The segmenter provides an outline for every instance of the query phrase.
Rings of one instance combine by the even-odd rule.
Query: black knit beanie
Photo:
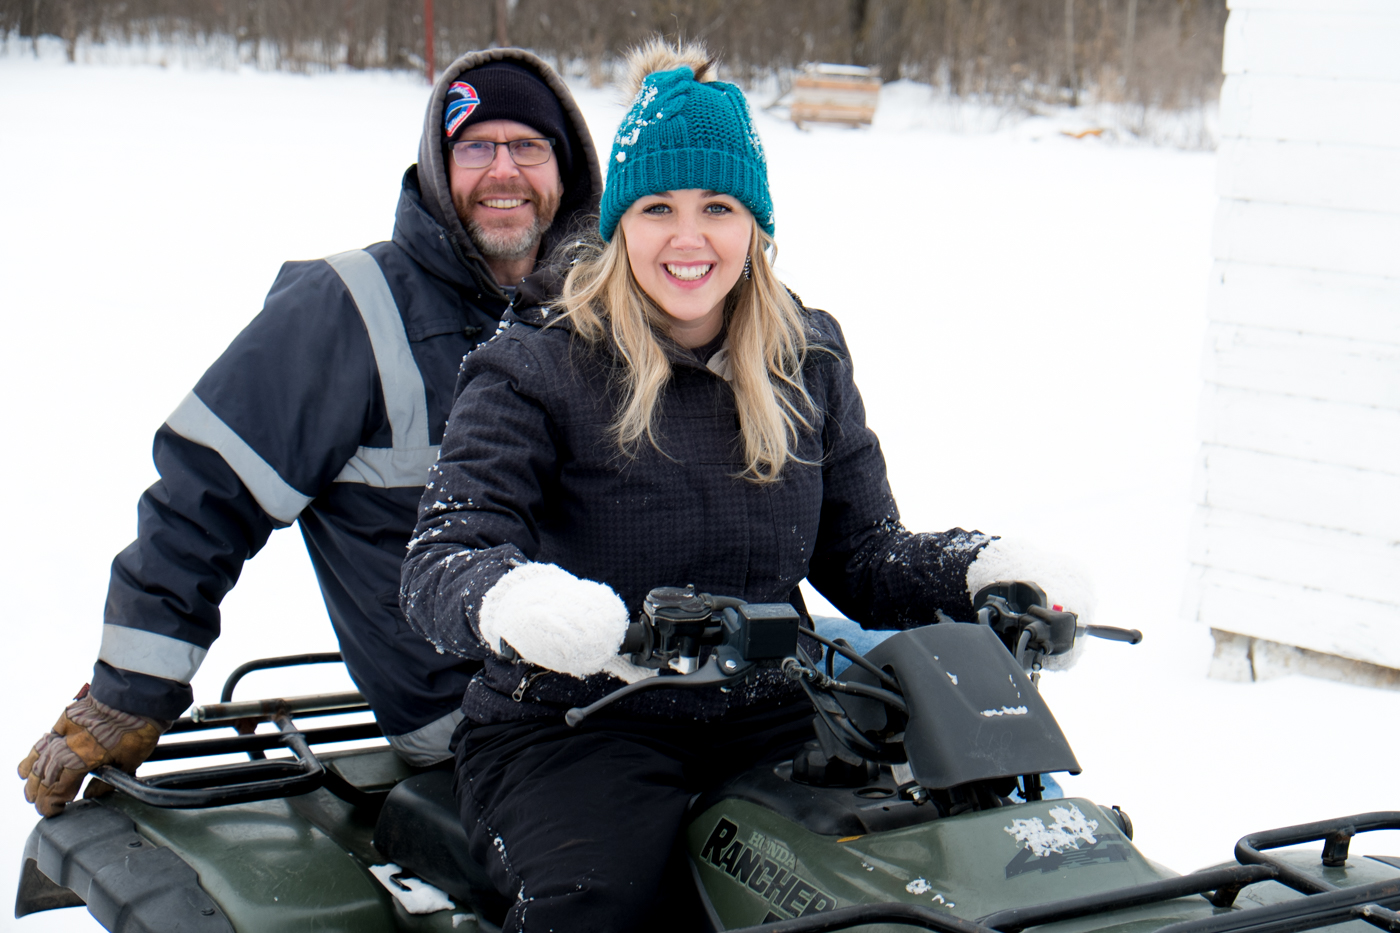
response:
[[[561,177],[568,177],[572,167],[572,152],[564,112],[556,96],[534,71],[513,62],[495,61],[461,73],[448,89],[445,102],[444,122],[445,138],[450,141],[467,126],[491,120],[510,120],[524,124],[555,140],[554,151],[560,163]]]

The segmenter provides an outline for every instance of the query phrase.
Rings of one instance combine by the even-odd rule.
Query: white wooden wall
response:
[[[1225,42],[1216,220],[1199,456],[1187,613],[1212,628],[1400,669],[1400,0],[1232,0]]]

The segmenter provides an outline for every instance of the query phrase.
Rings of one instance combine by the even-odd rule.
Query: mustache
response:
[[[486,188],[478,188],[471,193],[471,200],[474,204],[487,199],[504,198],[518,198],[535,202],[539,202],[539,196],[530,186],[505,186]]]

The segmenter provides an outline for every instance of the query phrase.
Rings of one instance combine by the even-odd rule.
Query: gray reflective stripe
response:
[[[254,450],[211,410],[191,391],[166,421],[169,427],[184,438],[215,450],[235,472],[267,514],[285,524],[291,524],[312,499],[292,487]]]
[[[99,659],[116,668],[149,675],[188,684],[201,665],[208,650],[185,641],[127,626],[104,624]]]
[[[452,754],[449,745],[452,734],[465,716],[459,709],[454,711],[411,733],[387,737],[389,743],[408,764],[424,767],[452,758]]]
[[[325,259],[342,278],[352,297],[366,326],[379,373],[392,433],[392,444],[395,449],[404,450],[429,447],[428,415],[424,382],[413,357],[402,319],[386,280],[378,264],[370,254],[362,250],[352,250],[330,256]]]
[[[360,483],[381,488],[420,487],[426,483],[428,474],[438,456],[438,447],[432,446],[423,448],[400,450],[389,448],[359,448],[337,476],[335,482]]]

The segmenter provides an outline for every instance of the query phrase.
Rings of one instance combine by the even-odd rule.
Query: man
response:
[[[391,745],[411,764],[428,765],[446,759],[461,697],[475,667],[436,650],[404,624],[398,607],[400,566],[452,401],[460,361],[479,341],[490,338],[509,303],[537,301],[551,279],[540,260],[595,208],[601,187],[597,157],[581,113],[561,79],[540,58],[519,49],[500,49],[464,55],[449,67],[432,90],[417,164],[405,173],[391,241],[317,260],[284,264],[261,313],[235,340],[156,433],[154,455],[161,478],[139,500],[138,539],[115,558],[94,679],[19,766],[27,798],[45,816],[59,812],[91,769],[105,763],[132,770],[149,755],[162,731],[193,701],[189,683],[219,631],[219,603],[274,529],[296,522],[301,527],[349,673],[366,697]]]

